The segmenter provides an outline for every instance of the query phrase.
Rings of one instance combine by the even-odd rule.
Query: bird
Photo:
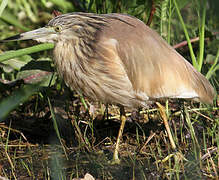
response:
[[[1,42],[32,39],[42,43],[47,42],[54,43],[53,58],[58,73],[68,86],[79,94],[89,98],[94,101],[99,101],[106,104],[114,104],[120,106],[120,114],[121,124],[117,139],[113,157],[115,161],[119,160],[118,155],[120,139],[124,128],[126,119],[125,114],[125,107],[135,109],[141,107],[148,107],[148,104],[159,101],[161,99],[190,99],[208,104],[212,104],[215,96],[215,92],[213,87],[205,77],[199,72],[183,57],[162,38],[157,32],[153,30],[142,21],[130,15],[117,13],[103,14],[73,12],[59,15],[50,20],[46,26],[41,28],[10,37]]]

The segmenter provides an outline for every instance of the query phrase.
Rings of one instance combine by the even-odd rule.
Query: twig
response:
[[[202,161],[210,157],[211,155],[212,154],[217,151],[218,151],[218,148],[216,147],[211,150],[209,151],[208,149],[208,152],[201,157],[201,159]]]
[[[147,23],[147,24],[149,27],[151,23],[155,12],[156,10],[154,3],[154,1],[152,0],[152,4],[150,13]]]
[[[182,42],[175,45],[172,47],[175,49],[182,47],[187,45],[189,43],[186,41],[182,41]],[[198,41],[199,41],[199,37],[195,37],[197,38],[194,38],[190,40],[191,42],[192,43]],[[212,35],[216,35],[219,34],[219,32],[213,32]],[[209,40],[209,36],[208,38],[205,38],[205,40]]]
[[[147,140],[141,148],[140,151],[140,153],[143,153],[143,150],[150,141],[156,134],[154,133],[150,135]]]
[[[9,131],[9,128],[11,132],[12,131],[16,133],[19,133],[23,138],[23,139],[27,141],[27,139],[21,131],[14,129],[10,127],[5,126],[7,125],[1,124],[0,123],[0,127],[3,128],[8,129]]]
[[[195,110],[191,110],[193,109],[190,110],[200,115],[209,120],[213,122],[214,120],[203,114]]]

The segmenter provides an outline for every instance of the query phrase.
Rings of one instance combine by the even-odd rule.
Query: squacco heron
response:
[[[206,78],[169,45],[154,31],[137,18],[128,15],[120,14],[69,13],[57,16],[51,20],[45,27],[41,28],[5,39],[3,42],[14,40],[23,40],[32,39],[41,42],[50,42],[56,44],[53,52],[54,60],[59,74],[70,88],[78,93],[86,96],[95,101],[100,101],[107,104],[117,104],[121,109],[121,118],[122,122],[118,136],[114,153],[114,160],[118,162],[118,155],[119,143],[125,123],[125,114],[124,107],[136,108],[141,107],[146,107],[148,103],[156,101],[161,98],[177,98],[192,99],[211,104],[215,94],[214,89]]]

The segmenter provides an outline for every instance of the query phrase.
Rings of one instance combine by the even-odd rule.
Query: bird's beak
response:
[[[31,39],[35,40],[41,38],[47,37],[47,36],[55,33],[54,29],[52,28],[46,27],[42,27],[44,28],[41,28],[31,31],[19,34],[20,35],[17,35],[7,38],[3,40],[0,40],[0,42],[16,41],[21,40],[27,40]]]

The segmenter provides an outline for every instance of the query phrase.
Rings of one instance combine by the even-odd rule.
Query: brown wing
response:
[[[171,47],[154,31],[145,25],[144,23],[137,19],[129,16],[116,14],[118,19],[109,19],[110,25],[104,28],[103,34],[104,39],[101,39],[105,41],[107,36],[110,39],[115,39],[117,43],[111,44],[116,46],[118,56],[119,56],[125,68],[128,77],[132,84],[133,89],[136,93],[136,96],[142,93],[151,99],[162,98],[191,98],[199,100],[206,103],[212,103],[215,94],[213,88],[208,81],[203,75],[196,71],[194,67],[189,63]]]

